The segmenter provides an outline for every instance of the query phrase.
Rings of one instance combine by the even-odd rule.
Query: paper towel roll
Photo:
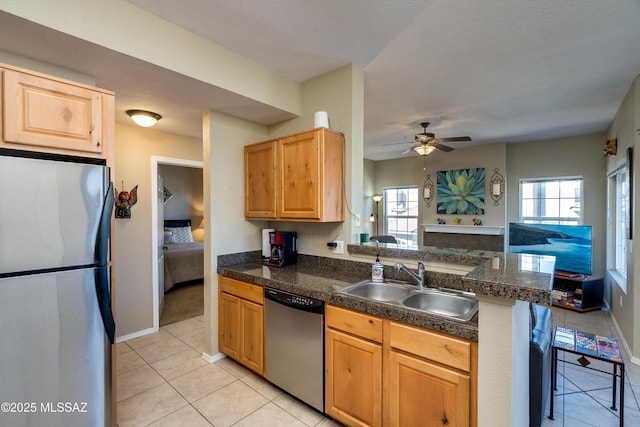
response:
[[[314,113],[314,128],[322,127],[329,128],[328,115],[326,111],[319,111]]]
[[[271,247],[270,246],[269,233],[275,231],[274,229],[262,229],[262,256],[268,258],[270,257],[270,251]]]

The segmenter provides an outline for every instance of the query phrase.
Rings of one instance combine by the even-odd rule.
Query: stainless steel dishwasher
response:
[[[324,412],[324,302],[283,291],[265,287],[265,351],[266,379],[319,411]]]

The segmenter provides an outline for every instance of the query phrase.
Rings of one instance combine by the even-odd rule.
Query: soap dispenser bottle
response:
[[[384,278],[384,265],[380,262],[378,254],[377,253],[375,262],[372,266],[372,281],[377,282],[383,282]]]

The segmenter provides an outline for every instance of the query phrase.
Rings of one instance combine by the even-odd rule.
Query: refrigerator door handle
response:
[[[109,270],[109,266],[95,269],[95,286],[98,304],[105,329],[107,335],[111,344],[114,344],[115,330],[115,320],[111,309]]]
[[[111,222],[111,216],[114,208],[115,196],[114,190],[112,182],[109,182],[103,204],[97,234],[95,246],[95,258],[99,266],[104,266],[108,264],[109,250],[109,245]]]

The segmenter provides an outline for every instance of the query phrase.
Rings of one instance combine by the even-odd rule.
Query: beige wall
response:
[[[505,221],[505,201],[504,197],[496,207],[489,195],[489,181],[496,167],[506,179],[506,149],[504,143],[498,143],[473,147],[462,148],[446,153],[441,151],[437,151],[426,157],[411,155],[397,159],[375,162],[375,175],[374,190],[376,194],[382,194],[383,189],[387,187],[411,185],[416,185],[421,189],[428,173],[434,185],[437,186],[436,175],[438,171],[455,169],[478,168],[484,167],[486,184],[485,214],[477,217],[482,220],[484,225],[503,225]],[[438,217],[443,217],[447,220],[447,224],[451,224],[455,215],[449,215],[437,214],[437,197],[428,208],[425,202],[419,204],[419,224],[436,224]],[[456,215],[470,225],[474,216],[464,215]],[[422,244],[422,227],[418,234],[420,244]],[[382,206],[379,213],[382,217]]]
[[[266,127],[240,119],[211,111],[204,114],[203,122],[204,189],[205,223],[212,225],[205,227],[205,274],[204,287],[205,309],[205,352],[212,357],[218,353],[218,308],[217,256],[222,255],[257,250],[261,247],[261,229],[265,227],[265,223],[261,221],[245,221],[244,216],[244,164],[243,147],[257,141],[269,139]]]
[[[36,60],[0,50],[0,62],[12,65],[34,71],[69,80],[88,85],[95,86],[95,77],[90,75]]]
[[[206,83],[216,86],[292,113],[298,114],[300,106],[299,84],[283,77],[272,70],[164,20],[141,9],[125,0],[63,0],[59,1],[39,0],[7,0],[2,2],[2,9],[7,12],[45,26],[167,69]]]
[[[640,214],[637,209],[637,196],[640,185],[640,177],[638,173],[638,155],[640,151],[640,134],[635,130],[640,129],[640,76],[635,79],[609,128],[605,139],[612,138],[617,138],[617,155],[607,157],[607,172],[611,172],[625,164],[627,147],[633,147],[635,161],[633,178],[634,196],[632,203],[631,210],[634,214],[633,223],[633,240],[627,242],[628,246],[626,292],[617,284],[618,278],[614,275],[608,274],[606,282],[610,284],[611,300],[611,312],[618,326],[622,332],[626,342],[632,353],[636,362],[640,364],[640,329],[637,325],[640,320],[640,291],[638,293],[636,277],[640,277],[640,263],[636,263],[634,254],[640,253],[640,242],[638,238]],[[609,239],[609,253],[613,254],[615,239],[613,230],[610,230]],[[612,269],[616,265],[613,256],[609,255],[608,264]]]
[[[517,222],[519,218],[519,180],[523,178],[557,177],[562,176],[583,176],[583,224],[593,226],[593,275],[605,275],[606,227],[606,161],[602,154],[605,138],[603,133],[573,137],[513,144],[507,146],[508,191],[506,196],[508,209],[507,222]]]
[[[271,127],[268,132],[272,138],[313,128],[314,124],[314,112],[319,111],[328,111],[330,129],[342,132],[345,136],[345,223],[324,223],[272,222],[268,225],[279,230],[297,231],[299,239],[299,251],[303,254],[333,257],[347,257],[349,254],[339,255],[333,254],[326,244],[330,240],[343,240],[345,244],[356,242],[363,226],[356,227],[351,214],[359,213],[363,216],[362,196],[363,180],[363,113],[364,99],[363,95],[364,77],[362,70],[356,66],[350,65],[302,83],[302,113],[300,117]]]
[[[115,177],[114,182],[119,191],[128,191],[138,184],[138,203],[131,208],[131,219],[115,219],[114,258],[116,266],[116,288],[117,336],[120,337],[146,330],[153,327],[153,308],[151,275],[152,261],[152,232],[151,209],[155,197],[151,192],[151,156],[159,156],[202,161],[202,144],[199,140],[160,132],[131,125],[116,123]]]

